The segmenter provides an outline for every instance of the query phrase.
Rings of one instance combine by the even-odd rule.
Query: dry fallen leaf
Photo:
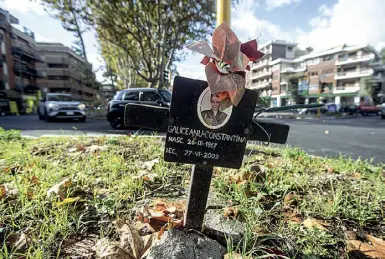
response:
[[[74,197],[72,198],[66,198],[62,201],[55,204],[58,206],[61,206],[65,204],[72,203],[77,201],[81,198],[79,197]]]
[[[128,222],[121,219],[115,221],[117,232],[120,237],[120,247],[124,249],[131,257],[129,258],[139,259],[144,257],[147,253],[152,244],[152,234],[150,237],[146,237],[142,238],[139,234],[135,227]]]
[[[283,213],[284,217],[284,221],[289,222],[293,222],[300,223],[301,221],[300,215],[294,212],[285,212]]]
[[[159,163],[159,159],[153,159],[155,160],[148,161],[143,163],[141,167],[143,169],[148,170],[146,171],[151,171],[155,165],[155,164]]]
[[[146,258],[146,257],[148,254],[150,250],[150,249],[154,243],[154,239],[152,234],[150,235],[144,236],[143,239],[144,244],[143,253],[141,257],[142,258]]]
[[[0,199],[2,199],[6,197],[6,190],[5,186],[1,185],[3,186],[0,186]]]
[[[370,235],[365,236],[367,237],[367,238],[372,244],[375,248],[385,254],[385,241],[381,239],[374,237]]]
[[[158,175],[144,170],[142,170],[140,171],[138,176],[135,176],[132,178],[137,179],[142,179],[143,181],[147,181],[154,182],[157,177],[158,179]]]
[[[313,228],[316,228],[320,230],[328,230],[323,226],[328,226],[328,225],[316,219],[308,217],[304,222],[303,220],[303,225],[308,228],[308,229],[313,230]]]
[[[376,248],[376,246],[368,244],[358,240],[347,240],[347,243],[348,251],[359,251],[363,253],[367,256],[369,256],[375,258],[385,258],[385,251],[380,250]]]
[[[36,185],[40,184],[39,183],[39,180],[38,179],[34,174],[31,179],[31,182]]]
[[[333,174],[334,173],[334,169],[332,167],[328,167],[327,170],[328,173]]]
[[[98,151],[103,151],[107,149],[108,147],[106,145],[102,146],[94,145],[90,145],[92,146],[86,147],[86,152],[93,153],[97,152]]]
[[[346,174],[350,177],[354,178],[355,179],[361,179],[361,174],[356,172],[354,172]]]
[[[82,152],[86,150],[86,149],[83,145],[79,143],[79,144],[76,145],[76,147],[77,151],[81,151]]]
[[[107,238],[103,238],[98,241],[94,247],[94,249],[96,252],[97,258],[104,259],[136,259],[130,255],[126,250],[120,247],[117,243],[118,242],[112,242],[107,239]]]
[[[72,184],[71,179],[67,177],[67,178],[64,179],[59,183],[50,188],[47,192],[47,196],[49,197],[50,195],[54,194],[58,195],[63,201],[64,198],[62,190],[65,187],[67,187],[71,185]]]
[[[285,205],[283,206],[289,206],[293,204],[294,205],[296,204],[294,203],[298,200],[298,196],[294,193],[290,192],[292,193],[287,194],[284,198],[283,204]]]
[[[238,213],[238,208],[236,207],[228,207],[224,209],[224,216],[227,220],[228,218],[231,219],[235,219],[237,217]]]
[[[117,232],[120,237],[120,246],[128,251],[135,258],[140,258],[144,245],[142,238],[139,235],[138,231],[132,226],[128,223],[121,219],[117,219],[115,223]]]
[[[18,240],[13,246],[17,251],[24,251],[27,247],[28,242],[30,242],[30,238],[24,233],[22,232]]]
[[[167,225],[164,225],[164,227],[163,225],[157,234],[157,239],[160,240],[161,238],[161,237],[166,229]]]
[[[173,202],[160,199],[157,199],[150,203],[148,207],[143,207],[138,214],[138,218],[141,222],[145,223],[149,223],[155,230],[159,230],[165,223],[172,223],[178,226],[183,226],[184,213],[186,206],[186,201],[184,200],[177,202]]]

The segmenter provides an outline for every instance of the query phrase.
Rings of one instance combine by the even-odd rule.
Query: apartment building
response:
[[[97,97],[97,90],[91,88],[86,85],[84,81],[84,67],[88,65],[85,60],[69,48],[60,43],[37,43],[36,48],[37,51],[41,56],[44,61],[44,63],[39,64],[38,68],[46,74],[46,78],[42,78],[38,82],[44,92],[70,93],[74,98],[85,101],[94,101]]]
[[[293,59],[298,56],[306,53],[297,48],[297,44],[285,41],[279,40],[274,40],[258,46],[259,50],[265,54],[260,60],[254,61],[251,65],[251,71],[247,75],[247,80],[246,86],[253,89],[258,88],[265,88],[272,84],[273,76],[272,69],[269,63],[280,58],[289,59]]]
[[[37,65],[42,62],[40,56],[36,53],[35,48],[36,43],[34,39],[34,33],[25,28],[23,32],[13,27],[12,24],[18,24],[18,19],[14,17],[7,11],[0,9],[0,42],[1,46],[0,89],[1,98],[8,99],[16,102],[18,109],[21,113],[26,112],[32,112],[32,110],[38,100],[38,88],[37,80],[45,77],[45,74],[37,70]]]
[[[348,46],[344,45],[338,47],[318,52],[313,52],[293,58],[282,57],[270,61],[265,67],[266,70],[271,71],[272,79],[271,77],[272,89],[268,97],[272,106],[282,106],[295,103],[294,102],[288,88],[290,78],[294,75],[298,80],[298,93],[302,96],[303,103],[316,103],[321,100],[324,102],[333,102],[339,105],[356,103],[357,105],[362,99],[359,92],[362,87],[363,82],[362,78],[369,78],[380,90],[384,83],[384,67],[377,52],[371,47],[367,45]],[[254,84],[251,80],[251,88],[261,88],[263,85]]]

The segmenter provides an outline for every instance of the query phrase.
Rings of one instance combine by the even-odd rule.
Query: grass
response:
[[[33,258],[66,257],[65,244],[70,239],[86,239],[91,236],[102,237],[116,237],[115,229],[112,223],[115,219],[132,215],[131,209],[137,201],[153,196],[178,196],[181,190],[188,187],[190,165],[163,162],[163,143],[160,139],[129,136],[117,138],[59,138],[23,139],[17,131],[0,131],[0,188],[4,187],[6,194],[0,194],[0,259],[22,256]],[[326,159],[313,157],[298,149],[286,148],[282,149],[248,146],[247,158],[241,170],[223,169],[217,170],[212,181],[212,191],[237,205],[239,213],[237,219],[246,224],[246,233],[241,243],[235,245],[229,240],[227,249],[232,252],[255,258],[262,258],[269,254],[283,253],[286,257],[319,258],[347,257],[345,233],[353,230],[359,239],[363,239],[367,233],[384,240],[385,234],[384,208],[385,204],[384,165],[373,165],[370,161],[354,160],[344,158]],[[137,176],[143,173],[143,164],[154,159],[159,159],[150,172],[156,176],[153,182]],[[306,228],[302,222],[310,217],[326,223],[327,231]],[[62,198],[57,195],[47,196],[47,191],[68,176],[71,181],[62,189]],[[19,244],[21,233],[25,233],[27,245]],[[91,146],[97,147],[93,152],[84,151]],[[77,198],[72,201],[64,198]]]

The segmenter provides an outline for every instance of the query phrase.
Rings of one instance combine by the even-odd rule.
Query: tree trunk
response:
[[[80,41],[83,54],[84,59],[87,61],[88,61],[87,57],[86,50],[84,42],[82,33],[79,25],[78,20],[76,16],[76,14],[73,10],[72,12],[72,16],[73,15],[76,26],[77,32],[76,30],[77,37],[78,37]]]

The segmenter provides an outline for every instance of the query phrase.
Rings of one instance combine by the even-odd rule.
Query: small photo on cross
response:
[[[218,93],[212,94],[208,86],[202,93],[198,99],[197,108],[198,116],[202,124],[206,127],[210,129],[218,129],[222,127],[227,123],[231,116],[233,105],[223,110],[221,108],[221,102],[224,100],[221,96],[222,93]]]

